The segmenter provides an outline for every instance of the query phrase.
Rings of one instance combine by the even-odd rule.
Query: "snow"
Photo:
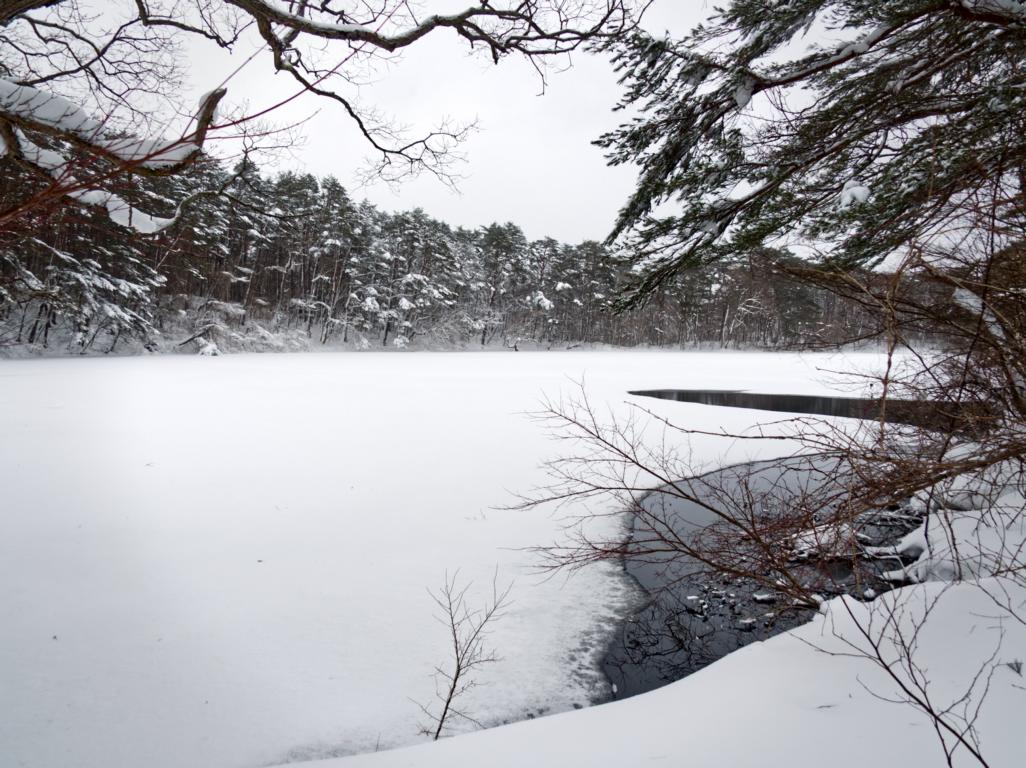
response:
[[[1005,335],[1003,329],[997,319],[991,311],[985,307],[981,298],[971,291],[963,287],[957,287],[952,295],[954,303],[966,309],[973,314],[981,315],[992,333],[998,338],[1003,339]]]
[[[700,768],[756,768],[784,764],[798,768],[863,768],[886,757],[886,764],[911,768],[933,768],[946,762],[929,718],[909,703],[886,701],[897,698],[897,683],[860,652],[870,651],[857,627],[897,626],[908,637],[919,623],[915,652],[927,680],[928,695],[937,708],[962,712],[961,696],[971,688],[973,703],[984,700],[977,726],[983,756],[995,767],[1022,765],[1021,719],[1024,677],[1016,669],[1026,647],[1026,628],[997,607],[988,594],[1001,594],[1018,603],[1026,599],[1023,587],[993,580],[977,584],[933,583],[904,588],[867,604],[840,598],[828,602],[811,623],[764,642],[754,642],[687,678],[644,695],[586,710],[517,724],[412,748],[315,763],[308,768],[522,768],[614,768],[644,765],[685,765]],[[884,659],[891,663],[900,657],[892,642],[880,643]],[[955,767],[979,765],[962,749],[954,754]],[[932,609],[927,621],[921,622],[926,605]],[[895,599],[907,609],[893,612]],[[993,673],[976,680],[980,668]],[[908,683],[901,666],[892,667]]]
[[[416,38],[436,27],[461,21],[463,14],[442,15],[436,14],[425,18],[410,28],[391,35],[385,34],[371,25],[325,21],[289,12],[288,8],[277,0],[250,0],[254,5],[269,15],[271,19],[286,26],[329,38],[354,39],[370,39],[386,47]]]
[[[182,165],[202,149],[198,141],[199,126],[193,135],[170,140],[163,138],[109,137],[109,127],[87,114],[82,108],[65,98],[30,86],[21,85],[0,77],[0,113],[6,113],[36,129],[50,129],[92,145],[124,162],[152,170],[163,170]],[[179,211],[171,218],[157,217],[135,208],[114,194],[84,187],[69,170],[71,164],[67,157],[58,152],[37,145],[19,129],[14,130],[18,150],[25,160],[49,174],[68,190],[68,196],[85,204],[106,208],[111,219],[116,223],[144,234],[153,234],[167,228],[177,221]],[[200,102],[201,111],[211,98],[218,100],[225,94],[222,89],[204,95]],[[0,141],[0,158],[10,150],[5,141]]]
[[[15,130],[15,134],[21,154],[29,162],[50,174],[54,179],[70,189],[68,196],[84,204],[106,209],[111,220],[122,226],[134,229],[142,234],[152,234],[167,228],[177,221],[177,216],[170,218],[157,217],[135,208],[113,193],[95,189],[73,189],[81,183],[69,171],[69,163],[60,153],[38,146],[30,140],[19,130]]]
[[[701,222],[697,230],[718,238],[725,228],[725,222],[712,219],[706,219]]]
[[[106,205],[111,220],[122,226],[133,229],[142,234],[152,234],[162,231],[177,221],[177,217],[158,217],[147,213],[131,206],[115,196],[110,195]]]
[[[913,567],[917,581],[988,576],[1001,573],[1008,562],[1010,553],[1022,553],[1026,544],[1026,528],[1022,513],[1026,504],[1020,495],[988,509],[965,512],[945,512],[942,521],[934,521],[929,530],[925,530],[926,546]]]
[[[534,295],[531,297],[530,302],[531,306],[547,312],[552,310],[554,307],[554,303],[546,297],[542,291],[536,291]]]
[[[1026,22],[1026,4],[1020,0],[962,0],[963,7],[976,12],[997,14],[1006,17],[1011,21]]]
[[[28,86],[16,84],[4,78],[0,78],[0,111],[20,116],[51,128],[82,134],[98,134],[102,126],[77,105],[65,98]]]
[[[736,105],[739,110],[743,110],[751,101],[756,83],[754,78],[746,75],[737,86],[734,93],[734,98]]]
[[[984,306],[982,301],[978,295],[964,288],[960,287],[953,292],[953,299],[955,303],[967,309],[972,312],[979,314],[984,311]]]
[[[848,180],[844,185],[839,197],[839,205],[843,209],[853,204],[861,204],[867,201],[871,193],[869,188],[860,182],[853,180]]]
[[[17,142],[18,148],[25,160],[50,174],[53,178],[59,181],[64,179],[73,180],[68,174],[68,162],[63,156],[56,152],[39,146],[27,138],[23,132],[18,129],[14,129],[13,134]]]
[[[83,109],[66,98],[29,86],[17,84],[0,77],[0,110],[34,124],[72,135],[101,148],[122,160],[156,170],[180,165],[201,148],[192,138],[184,137],[177,139],[124,137],[112,138],[105,135],[108,127],[88,114]],[[205,94],[200,102],[201,107],[211,97],[220,97],[223,93],[219,91]],[[53,163],[44,159],[42,165],[51,171]],[[61,157],[61,166],[66,163]]]
[[[609,631],[636,595],[614,566],[589,568],[569,579],[533,574],[527,547],[556,539],[561,520],[548,509],[512,512],[495,509],[545,481],[541,463],[563,449],[526,416],[544,392],[556,397],[583,376],[595,405],[622,413],[630,400],[684,423],[742,429],[768,414],[625,396],[628,389],[679,387],[738,388],[758,370],[760,391],[824,393],[838,368],[877,362],[875,354],[847,358],[750,353],[494,352],[490,353],[408,353],[26,360],[0,362],[0,463],[4,514],[0,519],[0,671],[0,741],[4,765],[58,768],[261,766],[416,743],[420,702],[432,700],[432,667],[446,659],[446,639],[426,590],[439,587],[447,569],[473,581],[470,603],[482,601],[497,567],[501,582],[513,581],[512,606],[488,638],[502,662],[488,666],[464,707],[487,724],[570,709],[609,692],[595,665]],[[558,732],[582,740],[560,760],[639,749],[659,753],[666,738],[676,743],[730,701],[753,708],[760,695],[740,687],[717,694],[708,706],[683,708],[678,687],[614,707],[596,708],[595,720],[546,719],[536,743],[518,743],[517,751],[540,755]],[[793,450],[782,441],[746,446],[709,437],[695,444],[705,467]],[[477,764],[533,764],[508,749],[524,730],[497,730],[498,749]],[[666,728],[650,742],[632,735],[629,714],[659,713],[643,730]],[[731,662],[750,677],[767,659],[750,650]],[[804,648],[788,645],[769,652],[820,665]],[[491,742],[470,736],[467,749],[492,751]],[[448,756],[462,737],[426,754]],[[577,724],[600,730],[583,740]]]
[[[982,482],[973,480],[971,476],[958,476],[949,485],[953,487],[934,489],[932,500],[928,505],[920,494],[916,505],[919,509],[931,511],[923,523],[892,546],[868,548],[866,552],[880,556],[902,554],[917,558],[904,568],[887,573],[886,577],[899,582],[907,581],[950,580],[999,576],[1021,568],[1022,553],[1026,551],[1026,522],[1023,518],[1026,500],[1013,482],[1004,482],[1014,476],[1016,466],[1008,464]]]

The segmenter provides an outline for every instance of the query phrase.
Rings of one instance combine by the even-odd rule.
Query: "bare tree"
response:
[[[469,127],[445,124],[421,136],[408,136],[372,108],[356,102],[355,89],[383,58],[393,63],[401,52],[428,36],[449,32],[472,49],[485,51],[495,61],[512,54],[524,56],[534,63],[544,81],[545,60],[570,54],[586,43],[628,32],[636,22],[634,0],[519,0],[478,3],[452,15],[422,15],[406,0],[350,1],[178,0],[122,0],[98,11],[80,0],[19,0],[0,8],[0,149],[37,176],[39,186],[0,214],[0,228],[9,228],[31,211],[70,197],[79,203],[109,208],[115,219],[150,233],[166,226],[176,217],[149,217],[109,190],[112,182],[139,174],[174,174],[195,160],[211,141],[267,134],[266,119],[301,94],[311,93],[335,102],[354,123],[377,157],[372,172],[394,181],[426,170],[450,181],[449,162]],[[184,74],[180,47],[188,41],[236,52],[258,45],[241,66],[246,66],[260,51],[271,54],[274,70],[290,76],[297,88],[291,97],[254,112],[217,113],[225,98],[227,82],[216,83],[178,128],[171,127],[183,110],[176,96]]]
[[[478,684],[474,676],[479,667],[499,661],[499,657],[486,643],[488,631],[493,623],[501,618],[510,604],[509,597],[513,584],[500,589],[497,572],[493,578],[491,599],[479,608],[472,608],[467,601],[467,593],[471,586],[470,582],[459,586],[458,571],[450,575],[446,573],[443,584],[437,592],[428,592],[439,610],[436,619],[448,630],[451,655],[447,662],[435,667],[436,706],[416,702],[429,723],[421,726],[421,733],[438,741],[453,719],[459,719],[480,727],[480,723],[458,705],[460,698]]]

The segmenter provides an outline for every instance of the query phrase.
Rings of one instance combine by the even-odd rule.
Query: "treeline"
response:
[[[369,346],[566,345],[591,342],[625,345],[784,346],[858,338],[867,319],[857,305],[788,278],[767,259],[752,257],[692,271],[659,291],[647,306],[624,313],[612,312],[613,302],[629,268],[630,254],[592,241],[569,246],[549,238],[530,242],[516,224],[494,224],[477,229],[454,228],[418,210],[388,214],[365,201],[356,203],[335,178],[285,172],[268,178],[247,161],[230,170],[208,158],[176,178],[132,180],[118,195],[154,215],[174,216],[177,201],[187,200],[176,224],[149,236],[113,222],[105,210],[64,201],[30,211],[17,230],[0,233],[0,345],[63,352],[106,352],[129,348],[201,350],[301,347],[312,343]],[[41,184],[8,160],[0,161],[0,210],[15,206]]]

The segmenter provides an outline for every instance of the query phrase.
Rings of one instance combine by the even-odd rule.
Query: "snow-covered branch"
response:
[[[199,157],[218,104],[225,94],[224,88],[204,95],[192,124],[196,127],[176,139],[110,136],[105,125],[65,98],[28,86],[18,85],[0,77],[0,157],[8,154],[21,164],[50,180],[49,195],[64,195],[80,203],[106,209],[113,221],[144,234],[152,234],[167,228],[177,221],[183,209],[184,200],[173,217],[158,217],[137,208],[118,195],[103,188],[102,182],[124,174],[164,175],[179,172]],[[92,165],[97,157],[113,162],[113,169],[100,172],[98,179],[84,179],[76,174],[76,167]],[[26,130],[54,138],[54,147],[64,147],[67,151],[43,147],[28,137]]]
[[[483,2],[455,14],[430,16],[406,29],[391,33],[382,32],[371,24],[352,22],[346,10],[335,10],[330,0],[312,8],[304,3],[296,14],[275,0],[225,0],[251,16],[264,29],[273,24],[288,32],[304,34],[324,39],[363,43],[389,51],[395,51],[410,45],[437,29],[450,29],[471,42],[486,45],[496,60],[503,54],[513,51],[534,55],[568,52],[593,39],[615,35],[625,30],[631,23],[630,4],[624,0],[607,0],[592,2],[557,0],[553,2],[514,2],[495,8],[491,2]],[[276,32],[283,41],[288,36]]]
[[[444,123],[429,131],[408,136],[395,122],[356,100],[347,88],[383,57],[392,57],[438,30],[450,30],[462,44],[488,53],[495,62],[509,53],[528,57],[544,80],[544,58],[572,52],[590,41],[611,38],[632,29],[648,0],[499,0],[471,3],[461,12],[423,16],[404,0],[296,2],[276,0],[122,0],[97,10],[71,0],[15,0],[0,8],[0,143],[0,151],[48,176],[55,185],[45,194],[45,201],[74,192],[92,192],[98,183],[123,174],[168,175],[182,171],[202,153],[209,133],[228,138],[276,132],[262,122],[301,94],[310,93],[339,104],[377,155],[371,172],[393,182],[426,171],[451,184],[459,146],[473,126]],[[271,55],[275,69],[294,79],[296,92],[275,104],[219,121],[214,114],[225,95],[224,83],[204,96],[187,129],[176,137],[126,135],[125,126],[148,122],[154,116],[182,112],[174,91],[183,73],[182,44],[191,41],[234,52],[243,39],[263,46]],[[13,209],[0,212],[0,226],[23,214],[30,206],[20,200]]]
[[[202,150],[218,106],[227,91],[222,88],[212,91],[201,98],[198,110],[187,131],[175,139],[112,136],[106,122],[92,116],[68,99],[31,86],[21,85],[0,77],[0,122],[25,130],[37,131],[66,141],[77,148],[113,160],[129,172],[173,173],[182,169],[196,158]],[[33,155],[22,152],[19,157],[33,164]],[[8,149],[19,155],[19,142]],[[49,173],[55,169],[50,164],[41,164]]]

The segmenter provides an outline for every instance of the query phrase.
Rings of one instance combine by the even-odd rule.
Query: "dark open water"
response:
[[[750,642],[766,639],[810,620],[811,609],[794,606],[784,597],[754,581],[709,574],[702,565],[681,554],[623,558],[625,571],[641,586],[646,598],[623,623],[608,649],[602,665],[617,699],[639,694],[680,679]],[[708,501],[743,492],[764,500],[795,498],[835,481],[836,462],[812,455],[729,467],[686,481],[689,494]],[[879,419],[881,405],[874,400],[707,390],[654,390],[629,393],[707,405],[750,408],[839,417]],[[674,533],[686,539],[718,519],[709,509],[656,489],[640,503],[671,522]],[[851,561],[827,561],[794,564],[802,579],[827,597],[856,589]],[[889,401],[886,412],[887,422],[927,425],[938,416],[936,404]],[[879,543],[906,533],[909,527],[877,526],[870,532]],[[878,593],[888,586],[860,571],[858,590],[872,586]]]

